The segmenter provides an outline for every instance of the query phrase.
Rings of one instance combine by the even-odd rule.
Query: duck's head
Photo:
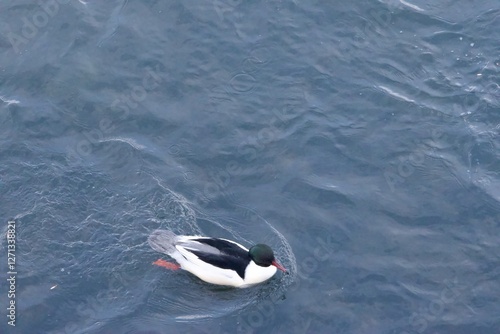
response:
[[[264,267],[268,267],[272,265],[286,273],[287,271],[283,266],[276,261],[274,254],[271,248],[264,244],[257,244],[249,249],[249,255],[252,260],[258,265]]]

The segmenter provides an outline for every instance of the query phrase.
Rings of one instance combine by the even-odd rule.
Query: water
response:
[[[218,0],[209,2],[53,1],[43,8],[34,1],[0,3],[0,209],[3,219],[2,233],[7,235],[9,218],[16,222],[16,327],[8,326],[8,239],[2,238],[0,305],[2,310],[1,333],[497,333],[500,325],[499,238],[500,205],[499,22],[500,7],[496,1],[359,1],[352,3],[247,2]],[[269,243],[291,275],[278,274],[263,285],[241,290],[210,286],[185,272],[170,272],[150,264],[159,257],[147,244],[147,235],[159,227],[180,233],[227,237],[249,246],[258,242]]]

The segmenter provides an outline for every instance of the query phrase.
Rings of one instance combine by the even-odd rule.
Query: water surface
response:
[[[59,1],[43,7],[34,1],[8,1],[0,4],[0,210],[5,234],[10,217],[16,220],[17,322],[13,329],[3,315],[1,333],[485,333],[497,333],[500,326],[499,237],[500,206],[499,21],[500,7],[496,1],[373,1],[300,3],[296,1],[247,2],[218,0],[209,2]],[[226,237],[249,246],[260,241],[270,244],[291,275],[278,274],[263,285],[241,290],[210,286],[185,272],[170,272],[151,265],[159,256],[146,244],[148,234],[160,227],[180,233]],[[8,302],[6,284],[0,287],[0,304],[4,315]],[[6,282],[7,257],[2,255],[0,280]],[[0,244],[7,251],[6,238]]]

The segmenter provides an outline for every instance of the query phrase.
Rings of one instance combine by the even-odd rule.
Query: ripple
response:
[[[421,8],[416,5],[410,3],[403,0],[399,0],[401,4],[402,4],[407,7],[419,12],[423,12],[425,10]]]
[[[161,228],[172,230],[177,234],[194,235],[207,235],[208,230],[210,236],[225,237],[249,246],[260,240],[255,231],[259,231],[260,238],[263,231],[266,236],[266,243],[272,245],[277,257],[290,271],[290,275],[278,275],[263,284],[244,289],[236,289],[217,286],[205,283],[187,272],[171,272],[153,268],[156,276],[155,289],[148,297],[147,304],[151,311],[160,314],[166,314],[170,316],[164,319],[165,322],[176,321],[188,322],[203,319],[220,317],[235,312],[269,297],[283,294],[285,289],[293,280],[296,270],[295,259],[290,246],[284,237],[265,220],[257,218],[252,220],[252,228],[240,226],[235,226],[238,222],[210,217],[202,213],[195,214],[189,202],[177,193],[175,199],[169,204],[189,213],[181,221],[189,224],[186,226],[174,221],[162,220]],[[158,253],[154,253],[156,257]]]
[[[137,150],[142,150],[146,147],[145,146],[138,143],[134,139],[130,138],[117,137],[113,138],[106,138],[99,141],[100,142],[122,142],[128,144],[132,147]]]
[[[19,104],[20,102],[20,101],[13,99],[5,98],[7,97],[0,96],[0,101],[4,103],[8,106],[11,104]]]
[[[118,183],[108,176],[88,173],[81,169],[60,175],[56,167],[24,166],[39,176],[38,181],[29,185],[31,192],[28,198],[37,196],[36,204],[29,211],[16,215],[20,249],[28,252],[22,256],[23,273],[18,276],[24,280],[24,291],[40,291],[32,298],[27,295],[23,298],[33,309],[41,307],[58,319],[65,319],[66,328],[95,331],[114,328],[120,323],[120,328],[137,328],[122,321],[129,315],[138,314],[140,319],[166,324],[176,322],[196,323],[202,319],[218,318],[235,312],[273,296],[281,296],[292,281],[296,271],[293,253],[285,238],[265,220],[254,220],[251,231],[228,220],[221,220],[196,212],[192,204],[181,195],[174,192],[159,178],[145,172]],[[291,275],[278,275],[264,284],[246,289],[234,289],[207,284],[185,271],[169,272],[150,264],[160,256],[147,245],[147,236],[155,229],[169,229],[179,234],[223,236],[240,242],[248,246],[260,240],[261,235],[253,234],[255,228],[266,236],[266,242],[273,246],[277,256],[290,271]],[[45,189],[36,196],[36,189]],[[41,316],[39,323],[45,323]],[[56,184],[53,179],[61,179]],[[50,290],[55,284],[57,289]]]
[[[379,88],[390,95],[401,100],[408,102],[414,103],[416,101],[400,93],[396,92],[389,88],[384,86],[379,85],[378,88]]]

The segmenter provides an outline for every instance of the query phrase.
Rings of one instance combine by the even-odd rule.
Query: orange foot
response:
[[[180,269],[180,266],[178,264],[166,261],[162,259],[158,259],[158,260],[152,263],[153,264],[159,266],[164,267],[171,270],[176,270]]]

